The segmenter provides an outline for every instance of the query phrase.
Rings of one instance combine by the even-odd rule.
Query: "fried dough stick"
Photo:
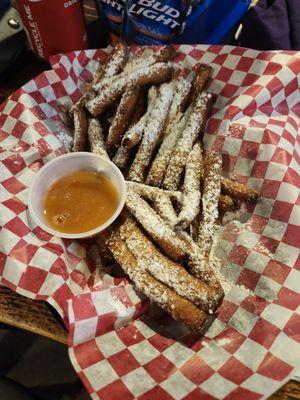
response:
[[[93,85],[101,80],[109,78],[118,74],[122,71],[126,63],[128,55],[128,49],[125,43],[121,43],[116,44],[112,50],[105,64],[100,65],[93,78],[92,83]]]
[[[128,73],[140,68],[152,65],[158,62],[163,62],[165,63],[172,60],[175,54],[175,50],[173,46],[166,45],[168,46],[160,46],[159,50],[155,52],[151,49],[146,49],[142,48],[140,52],[139,52],[130,60],[128,62],[124,69],[124,73]]]
[[[157,196],[161,195],[162,196],[166,195],[170,199],[175,201],[179,206],[182,201],[182,192],[178,191],[167,190],[144,184],[136,182],[127,181],[126,184],[129,189],[132,189],[142,197],[146,199],[154,202]],[[237,201],[233,198],[227,195],[220,195],[219,200],[219,210],[223,212],[230,211],[234,210],[237,205]],[[197,235],[198,233],[198,227],[197,229]]]
[[[109,153],[112,154],[121,142],[123,135],[126,130],[128,126],[139,96],[140,90],[138,86],[132,88],[132,86],[127,88],[123,94],[114,118],[110,127],[106,142]]]
[[[130,73],[124,77],[116,80],[109,86],[105,86],[97,96],[86,103],[86,107],[92,116],[98,116],[109,108],[122,94],[127,86],[139,86],[159,84],[166,82],[170,78],[171,68],[168,64],[162,63],[157,63],[151,66],[139,69]]]
[[[173,206],[172,202],[170,198],[167,194],[163,193],[164,194],[157,194],[154,199],[153,201],[154,203],[154,207],[157,212],[163,219],[165,221],[172,227],[176,225],[177,221],[178,218]]]
[[[215,290],[188,273],[183,266],[172,261],[160,253],[148,238],[144,235],[131,218],[129,218],[121,225],[120,230],[121,236],[130,250],[136,258],[139,266],[143,269],[148,271],[152,276],[168,286],[181,296],[191,301],[205,311],[214,310],[219,306],[219,298]]]
[[[90,145],[91,151],[93,153],[104,157],[109,158],[107,153],[106,150],[106,146],[100,123],[98,119],[96,118],[89,118],[88,121],[88,137]]]
[[[118,43],[112,50],[106,60],[104,64],[100,64],[98,68],[94,74],[92,80],[86,87],[86,92],[81,97],[73,106],[70,111],[71,115],[73,113],[74,109],[80,106],[84,106],[85,102],[95,97],[95,93],[93,89],[93,85],[97,84],[101,80],[110,78],[119,73],[123,68],[126,62],[127,57],[128,53],[128,49],[126,45],[122,43]]]
[[[188,117],[187,113],[183,114],[179,113],[175,119],[169,124],[168,131],[170,132],[169,135],[165,135],[162,143],[159,149],[155,158],[152,163],[147,176],[146,183],[153,186],[161,187],[163,182],[167,167],[170,161],[173,152],[185,126]]]
[[[213,98],[211,94],[207,93],[201,93],[198,97],[188,118],[186,126],[172,154],[163,182],[163,187],[167,189],[176,190],[178,187],[183,169],[185,165],[187,157],[192,148],[207,117],[211,103]]]
[[[126,205],[128,209],[134,216],[150,236],[153,239],[166,255],[174,261],[178,261],[187,259],[188,264],[191,268],[192,274],[206,283],[218,289],[220,296],[223,293],[221,289],[218,281],[210,267],[208,261],[200,251],[198,246],[187,233],[183,231],[175,232],[149,205],[149,204],[136,193],[131,190],[128,190]]]
[[[182,112],[184,111],[189,100],[192,84],[184,78],[179,75],[178,79],[174,79],[174,84],[176,88],[176,89],[172,102],[170,109],[169,115],[168,122],[171,123],[173,119],[177,117],[178,113]],[[166,132],[166,136],[171,133],[170,132]],[[180,70],[178,73],[180,74]]]
[[[177,226],[183,228],[181,229],[186,229],[199,213],[200,211],[200,202],[201,194],[200,190],[202,169],[203,168],[201,143],[197,141],[187,159],[185,170],[185,174],[183,186],[182,207],[178,217]]]
[[[87,138],[87,124],[88,124],[86,111],[81,107],[77,107],[73,112],[74,130],[74,137],[72,150],[73,152],[84,151],[85,149]]]
[[[195,102],[200,93],[204,91],[211,77],[212,73],[212,69],[211,67],[207,65],[201,64],[198,71],[196,73],[194,78],[192,82],[192,87],[190,99],[190,102]]]
[[[198,244],[184,231],[179,231],[178,234],[181,240],[185,242],[187,250],[187,263],[191,273],[196,277],[206,283],[217,291],[219,298],[223,298],[224,294],[222,287],[217,277],[211,267],[209,261],[208,257],[204,256],[200,250]]]
[[[154,103],[157,97],[157,89],[154,87],[150,87],[148,94],[148,107],[145,113],[144,107],[144,102],[140,98],[136,109],[134,113],[131,121],[131,125],[127,131],[124,135],[120,146],[113,160],[118,167],[123,170],[129,165],[130,157],[132,153],[132,149],[140,142],[143,136],[144,130],[149,118],[154,105]]]
[[[202,218],[199,225],[198,236],[198,242],[201,252],[208,258],[211,248],[215,223],[218,217],[218,206],[221,187],[221,178],[222,160],[220,154],[215,152],[209,152],[206,156],[204,163],[204,179],[202,201]]]
[[[187,81],[180,78],[176,84],[176,91],[171,104],[167,125],[164,133],[162,142],[155,158],[152,163],[145,183],[158,187],[161,186],[167,166],[169,162],[173,151],[185,125],[188,117],[188,110],[184,115],[182,112],[184,108],[192,85]]]
[[[225,213],[223,212],[231,211],[235,210],[237,206],[237,200],[227,195],[220,195],[219,199],[219,203],[218,205],[219,211]]]
[[[179,238],[176,234],[156,212],[152,208],[148,203],[132,190],[128,190],[126,202],[126,205],[128,209],[168,257],[175,261],[185,258],[186,252],[187,252],[185,242]]]
[[[176,224],[177,220],[177,216],[172,203],[172,198],[178,204],[180,204],[181,198],[181,192],[174,192],[161,189],[143,184],[140,183],[127,181],[126,184],[129,190],[133,190],[145,199],[150,200],[154,205],[156,211],[166,222],[172,226]]]
[[[152,66],[157,63],[165,63],[169,61],[173,58],[174,54],[174,49],[170,46],[165,46],[160,48],[157,52],[149,49],[143,50],[141,54],[139,53],[135,55],[132,59],[128,61],[124,68],[123,72],[117,75],[103,79],[97,83],[93,86],[93,90],[100,92],[106,86],[110,85],[117,80],[125,78],[130,74],[135,71]]]
[[[126,185],[128,189],[128,190],[132,190],[144,198],[155,202],[155,198],[159,195],[166,195],[171,199],[175,200],[177,204],[181,202],[181,198],[182,196],[180,191],[172,191],[166,190],[152,186],[136,182],[126,181]]]
[[[129,249],[125,242],[121,238],[120,233],[115,232],[108,241],[108,247],[116,260],[138,289],[155,302],[164,310],[170,314],[176,320],[180,321],[192,330],[196,330],[200,328],[207,318],[207,314],[198,308],[191,302],[178,295],[177,293],[156,279],[147,271],[143,270],[139,267],[136,259]]]
[[[146,169],[150,162],[153,152],[157,146],[168,115],[174,91],[174,87],[171,82],[160,86],[157,100],[154,105],[144,130],[143,138],[129,171],[129,178],[134,181],[143,183]]]
[[[260,196],[259,192],[253,189],[248,186],[243,184],[224,177],[221,177],[221,188],[223,193],[228,195],[235,199],[243,201],[247,201],[251,203],[255,203],[258,199]]]

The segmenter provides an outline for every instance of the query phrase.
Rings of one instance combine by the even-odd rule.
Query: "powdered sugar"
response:
[[[210,253],[209,258],[210,265],[214,272],[214,273],[219,281],[226,296],[228,294],[233,286],[233,283],[226,279],[221,273],[222,261],[218,258],[215,255],[216,248],[221,234],[221,230],[219,229],[215,229],[215,233],[213,238],[212,245]]]
[[[127,180],[126,184],[129,189],[134,191],[138,194],[142,196],[144,198],[154,201],[157,196],[161,194],[162,195],[166,195],[171,199],[177,200],[175,201],[179,203],[181,202],[181,192],[179,191],[172,191],[161,189],[157,187],[149,186],[141,183],[128,181]]]
[[[169,110],[174,92],[174,86],[171,82],[170,84],[164,84],[160,86],[158,97],[157,101],[152,110],[145,128],[143,138],[129,172],[129,178],[134,181],[143,182],[145,169],[151,161],[151,157],[155,148],[156,147],[168,115]]]
[[[124,317],[131,316],[129,315],[133,312],[129,308],[125,306],[126,305],[119,300],[116,296],[112,296],[108,298],[108,301],[118,316],[119,317]]]
[[[221,165],[222,167],[221,158],[217,153],[209,153],[205,161],[205,171],[204,186],[202,200],[202,220],[199,227],[198,241],[200,250],[205,254],[209,251],[211,246],[215,222],[218,217],[218,202],[221,190],[220,181]]]
[[[121,95],[124,90],[126,86],[130,86],[141,85],[149,83],[153,83],[152,80],[159,80],[165,75],[169,73],[170,69],[170,65],[165,63],[157,63],[152,66],[141,68],[130,73],[126,75],[122,74],[116,76],[115,80],[108,86],[101,87],[101,93],[97,96],[86,103],[86,106],[89,112],[93,115],[97,115],[99,114],[116,99]]]
[[[164,222],[162,218],[158,216],[152,208],[144,200],[131,190],[129,190],[127,196],[126,204],[131,213],[134,215],[144,228],[163,249],[167,255],[168,255],[173,259],[177,259],[184,256],[186,251],[185,247],[185,243],[177,237],[176,233]]]
[[[232,341],[232,339],[230,338],[222,338],[217,340],[214,342],[218,345],[216,346],[224,346],[231,343]]]
[[[196,140],[208,110],[208,104],[212,99],[212,95],[204,92],[200,94],[188,118],[186,127],[183,132],[181,137],[178,141],[177,145],[173,152],[172,157],[172,163],[170,163],[167,169],[163,185],[167,189],[176,189],[179,183],[182,171],[185,165],[187,156],[191,150],[193,145]]]
[[[177,115],[171,122],[169,122],[164,133],[164,137],[163,141],[155,158],[150,168],[146,182],[146,183],[157,186],[161,186],[162,182],[164,178],[165,172],[168,165],[174,149],[180,136],[181,136],[183,130],[187,119],[188,113],[186,112],[185,114],[179,113]]]
[[[122,146],[124,146],[128,148],[130,148],[136,145],[142,138],[145,128],[150,117],[158,94],[157,90],[154,86],[149,89],[148,96],[148,107],[146,112],[143,117],[124,134],[122,141]]]
[[[109,78],[117,74],[120,68],[124,61],[124,50],[120,49],[122,50],[116,51],[114,52],[108,64],[105,65],[104,70],[103,78]]]
[[[124,73],[128,74],[138,69],[147,67],[155,63],[157,60],[155,53],[151,50],[150,49],[146,49],[142,54],[137,56],[133,57],[129,61],[124,68]]]
[[[180,78],[176,83],[176,89],[172,102],[170,109],[170,117],[169,115],[170,120],[177,116],[178,112],[182,111],[182,107],[185,100],[189,94],[192,86],[190,82],[183,78]]]
[[[215,307],[219,298],[216,293],[200,281],[191,276],[181,265],[173,262],[160,253],[146,237],[141,232],[134,224],[134,222],[128,222],[127,220],[120,230],[123,240],[125,240],[128,247],[136,257],[139,268],[147,270],[157,279],[175,290],[180,295],[192,301],[196,304],[200,304],[205,310]]]
[[[174,226],[177,222],[177,216],[174,209],[171,201],[169,196],[168,195],[164,193],[158,192],[154,199],[154,201],[155,207],[159,215],[168,223],[172,226]]]
[[[181,211],[178,217],[178,224],[181,224],[182,228],[187,228],[190,223],[195,219],[198,214],[200,210],[200,200],[201,196],[200,189],[200,185],[202,169],[202,152],[200,143],[196,143],[189,156],[188,157],[185,170],[185,174],[183,188],[183,195],[182,206]]]
[[[70,151],[72,146],[73,140],[71,136],[71,135],[66,134],[66,132],[58,131],[60,132],[56,132],[55,134],[58,139],[63,145],[66,150]],[[17,149],[16,151],[18,151]]]
[[[101,156],[108,157],[106,150],[106,146],[102,131],[102,129],[99,120],[95,118],[91,118],[88,122],[88,136],[91,149],[92,152]]]

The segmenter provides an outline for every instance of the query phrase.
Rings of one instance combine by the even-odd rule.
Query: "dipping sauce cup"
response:
[[[121,212],[125,204],[126,192],[126,187],[124,178],[121,172],[111,161],[104,157],[92,153],[84,152],[75,152],[66,154],[58,157],[45,164],[37,173],[29,189],[29,200],[28,205],[30,214],[37,225],[47,232],[53,235],[64,238],[73,239],[82,239],[94,236],[98,234],[114,222]],[[116,209],[109,219],[102,224],[91,230],[79,233],[66,233],[56,230],[48,222],[44,213],[44,202],[46,194],[52,185],[61,178],[65,176],[80,171],[90,171],[98,173],[109,179],[116,188],[118,195],[118,201]]]

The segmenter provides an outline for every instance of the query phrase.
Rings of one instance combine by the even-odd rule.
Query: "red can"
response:
[[[48,60],[50,56],[54,54],[87,48],[87,36],[84,15],[82,5],[80,0],[16,0],[17,6],[30,41],[33,52],[39,57],[43,59]]]

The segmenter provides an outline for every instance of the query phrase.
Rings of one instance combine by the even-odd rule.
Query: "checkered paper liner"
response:
[[[208,90],[218,96],[212,116],[208,122],[204,139],[205,147],[221,151],[223,155],[223,169],[261,192],[262,198],[257,205],[244,208],[238,217],[227,224],[214,253],[222,262],[222,274],[233,284],[215,319],[211,319],[202,333],[186,334],[180,325],[163,314],[145,315],[149,302],[138,296],[126,279],[116,279],[107,275],[100,277],[97,269],[87,257],[84,246],[77,242],[53,237],[34,224],[27,210],[27,188],[37,170],[47,161],[65,152],[69,145],[71,132],[65,110],[79,98],[85,82],[90,79],[99,59],[104,61],[106,50],[76,52],[52,57],[53,69],[40,75],[13,94],[0,108],[0,282],[25,296],[46,300],[56,308],[70,330],[69,354],[75,368],[93,399],[187,399],[257,399],[266,398],[288,380],[300,359],[300,274],[299,239],[300,235],[299,178],[299,145],[300,107],[299,85],[300,55],[294,52],[262,52],[227,46],[194,46],[180,45],[175,62],[191,67],[200,62],[213,65],[213,80]]]

